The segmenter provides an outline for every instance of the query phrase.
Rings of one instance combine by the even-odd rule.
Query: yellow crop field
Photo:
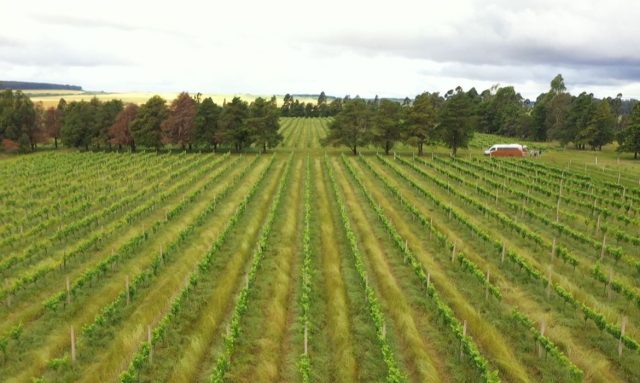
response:
[[[68,102],[75,101],[88,101],[94,97],[102,101],[106,101],[114,99],[119,99],[126,103],[142,104],[154,95],[158,95],[169,101],[175,98],[180,92],[163,92],[159,93],[143,92],[113,93],[101,93],[55,90],[29,90],[24,92],[30,96],[31,100],[35,103],[41,102],[44,107],[56,106],[62,97]],[[211,97],[216,104],[221,105],[225,102],[228,102],[236,96],[248,102],[254,101],[257,97],[269,98],[273,95],[234,94],[203,93],[201,98]],[[295,97],[302,102],[316,102],[316,98],[306,97]],[[278,106],[282,104],[283,95],[276,95],[278,102]],[[197,93],[191,93],[193,96]]]

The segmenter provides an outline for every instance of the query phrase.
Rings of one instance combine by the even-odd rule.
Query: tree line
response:
[[[302,102],[296,99],[292,95],[288,93],[284,96],[282,105],[280,109],[282,117],[325,117],[334,116],[342,110],[342,106],[343,100],[339,98],[334,98],[330,101],[323,90],[318,97],[316,103],[310,102]]]
[[[538,96],[535,102],[525,99],[510,86],[502,87],[495,86],[480,93],[473,88],[466,92],[460,87],[443,94],[425,92],[412,99],[406,98],[401,102],[383,99],[364,100],[358,97],[352,100],[345,98],[330,127],[330,132],[324,144],[345,145],[355,154],[360,147],[372,144],[388,153],[398,141],[415,146],[419,154],[423,153],[425,145],[444,144],[450,148],[453,155],[461,148],[466,148],[475,131],[537,141],[557,140],[563,147],[571,144],[577,149],[601,150],[603,146],[617,140],[619,144],[618,150],[633,153],[636,159],[640,150],[640,104],[635,100],[623,100],[620,93],[614,98],[598,99],[586,91],[575,97],[567,92],[562,76],[558,75],[551,82],[550,90]]]
[[[556,140],[563,146],[572,145],[576,148],[598,150],[617,139],[619,150],[633,153],[636,158],[640,152],[640,106],[636,100],[623,100],[621,95],[599,99],[585,92],[575,96],[567,92],[563,77],[559,74],[551,82],[549,91],[540,94],[534,102],[524,98],[511,87],[492,87],[479,93],[473,88],[465,92],[459,87],[444,94],[425,92],[412,99],[406,97],[403,102],[385,99],[366,100],[359,97],[328,98],[323,91],[314,102],[302,102],[290,94],[286,94],[279,108],[274,97],[269,100],[260,97],[249,104],[237,97],[221,106],[214,103],[212,99],[182,93],[170,103],[156,95],[142,105],[126,104],[119,100],[103,101],[98,100],[65,102],[62,98],[57,106],[44,109],[41,104],[34,104],[23,92],[7,90],[0,93],[0,138],[5,148],[26,151],[34,150],[38,143],[53,141],[56,148],[60,140],[65,146],[82,148],[127,147],[134,151],[137,146],[159,149],[165,145],[176,145],[182,148],[231,148],[237,151],[253,146],[266,150],[280,142],[278,117],[334,117],[325,144],[346,145],[355,153],[359,147],[372,144],[389,152],[398,141],[413,145],[421,155],[425,146],[444,142],[454,153],[467,145],[475,131],[538,141]]]
[[[263,151],[276,146],[283,138],[278,132],[280,111],[273,96],[270,100],[260,97],[249,103],[235,96],[229,103],[219,106],[210,98],[201,99],[200,93],[193,97],[185,92],[181,93],[170,103],[159,96],[154,96],[141,105],[125,104],[120,100],[101,101],[95,97],[88,101],[73,101],[68,103],[62,98],[57,106],[44,109],[40,103],[33,103],[22,91],[7,91],[0,93],[0,136],[6,149],[32,151],[38,144],[53,140],[56,149],[60,140],[65,146],[87,149],[116,148],[120,150],[126,147],[133,151],[140,146],[159,150],[166,145],[174,145],[183,149],[202,148],[217,150],[222,147],[241,151],[253,145]]]

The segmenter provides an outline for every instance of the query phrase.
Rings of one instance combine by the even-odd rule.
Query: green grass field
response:
[[[528,159],[488,159],[481,152],[493,137],[480,136],[454,160],[445,148],[428,148],[422,157],[414,156],[410,147],[399,145],[395,155],[381,156],[371,147],[355,158],[346,149],[321,147],[330,119],[283,118],[283,142],[269,154],[125,153],[50,151],[0,159],[0,381],[9,382],[509,382],[640,382],[640,166],[607,146],[603,152],[579,152],[546,146],[541,157]]]

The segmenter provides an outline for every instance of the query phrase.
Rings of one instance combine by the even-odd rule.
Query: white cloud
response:
[[[75,0],[17,2],[0,0],[4,24],[0,32],[0,67],[3,79],[75,83],[92,90],[121,91],[193,91],[231,93],[316,93],[322,90],[332,95],[393,96],[412,96],[425,90],[444,92],[459,85],[467,89],[473,86],[480,90],[495,84],[512,85],[526,97],[534,99],[539,92],[545,91],[554,74],[562,73],[571,92],[592,91],[598,96],[614,95],[621,91],[627,97],[640,97],[640,23],[640,4],[635,1],[611,0],[605,3],[593,1],[544,0],[528,2],[465,0],[447,2],[410,0],[390,1],[353,1],[325,0],[320,2],[278,1],[202,1],[186,0],[165,4],[155,1],[115,1],[99,3]]]

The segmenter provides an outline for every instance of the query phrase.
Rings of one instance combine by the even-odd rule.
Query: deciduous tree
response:
[[[182,92],[172,102],[168,110],[168,116],[162,123],[163,143],[179,144],[184,149],[188,145],[190,149],[193,141],[194,123],[197,111],[196,101],[192,99],[188,93]]]
[[[65,146],[74,147],[83,147],[88,150],[94,130],[95,122],[95,107],[88,102],[84,101],[74,101],[67,105],[64,121],[61,130],[61,139]]]
[[[135,141],[131,132],[131,127],[134,120],[136,119],[139,108],[136,104],[128,104],[116,117],[116,118],[109,130],[110,142],[111,144],[118,145],[119,149],[124,145],[129,145],[133,153],[136,147],[135,145]]]
[[[116,119],[116,118],[123,109],[123,101],[115,99],[103,103],[99,103],[96,107],[96,125],[93,140],[93,144],[98,148],[103,144],[111,146],[111,138],[109,131]]]
[[[165,100],[161,97],[156,95],[149,99],[146,103],[141,106],[135,119],[132,123],[130,129],[134,140],[137,146],[144,146],[153,147],[159,150],[162,145],[162,135],[161,124],[166,118],[168,113]]]
[[[54,139],[54,145],[56,149],[58,146],[58,140],[60,137],[60,131],[62,123],[61,114],[56,107],[50,107],[46,109],[44,117],[44,128],[47,136]]]

